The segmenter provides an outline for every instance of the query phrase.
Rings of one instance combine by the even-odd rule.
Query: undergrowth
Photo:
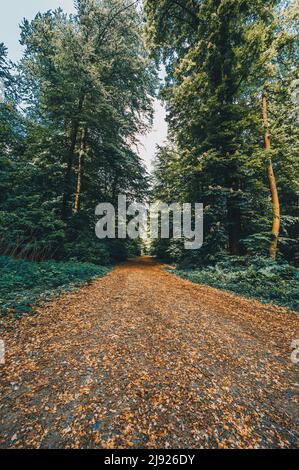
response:
[[[101,277],[105,275],[109,272],[110,268],[87,263],[82,263],[75,261],[62,262],[50,261],[35,262],[31,261],[11,258],[13,257],[0,256],[0,315],[2,316],[8,313],[14,313],[16,317],[33,312],[33,307],[40,305],[44,301],[61,292],[71,290],[97,277]]]
[[[175,271],[171,270],[169,271],[195,283],[206,284],[213,287],[230,291],[249,297],[258,299],[263,303],[271,303],[275,305],[288,307],[289,309],[299,311],[299,270],[287,263],[278,263],[267,258],[248,258],[230,257],[212,266],[206,266],[202,268],[197,268],[187,269],[178,267]]]

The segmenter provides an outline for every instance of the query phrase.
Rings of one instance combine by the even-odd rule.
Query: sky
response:
[[[70,13],[74,12],[73,0],[0,0],[0,42],[4,42],[8,50],[9,58],[13,61],[17,61],[21,58],[22,52],[22,47],[19,42],[20,32],[19,24],[21,23],[23,18],[29,19],[33,19],[39,11],[43,12],[60,7],[66,12]],[[167,124],[165,120],[166,114],[162,102],[156,99],[154,101],[154,121],[152,129],[146,136],[139,136],[140,142],[138,149],[140,155],[145,162],[149,172],[152,167],[152,163],[155,153],[156,145],[162,145],[167,137]]]

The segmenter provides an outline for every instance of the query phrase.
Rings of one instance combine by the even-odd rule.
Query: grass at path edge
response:
[[[208,285],[212,287],[235,293],[249,298],[253,298],[265,304],[272,304],[289,308],[291,310],[299,312],[299,270],[287,264],[278,264],[274,262],[259,260],[258,264],[245,265],[226,263],[219,263],[214,266],[184,269],[180,268],[175,269],[167,268],[167,271],[171,273],[195,283]]]
[[[37,262],[20,259],[15,259],[11,257],[0,256],[0,316],[4,316],[10,312],[17,318],[25,314],[29,314],[33,313],[34,306],[39,306],[45,301],[49,299],[63,291],[70,291],[87,283],[96,278],[105,276],[111,269],[111,267],[101,266],[89,263],[83,263],[75,261],[60,262],[56,261],[45,261]]]

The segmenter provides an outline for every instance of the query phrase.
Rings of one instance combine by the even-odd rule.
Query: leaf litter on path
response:
[[[147,257],[120,264],[104,278],[99,279],[77,291],[62,294],[56,299],[37,309],[34,317],[24,317],[17,321],[4,319],[8,324],[1,335],[6,347],[6,362],[1,366],[0,447],[5,448],[251,448],[296,447],[298,443],[298,404],[296,389],[298,367],[291,362],[290,342],[298,337],[298,318],[277,307],[269,306],[203,285],[196,285],[165,272],[160,265]]]

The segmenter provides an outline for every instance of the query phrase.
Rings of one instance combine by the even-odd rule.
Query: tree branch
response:
[[[192,18],[196,20],[198,23],[198,18],[196,14],[191,10],[184,5],[183,5],[177,0],[172,0],[173,2],[174,3],[182,9],[187,13],[192,16]]]
[[[102,31],[99,35],[98,46],[104,38],[107,31],[109,27],[118,16],[125,11],[140,2],[138,1],[140,0],[135,0],[135,1],[118,10],[108,21]]]

